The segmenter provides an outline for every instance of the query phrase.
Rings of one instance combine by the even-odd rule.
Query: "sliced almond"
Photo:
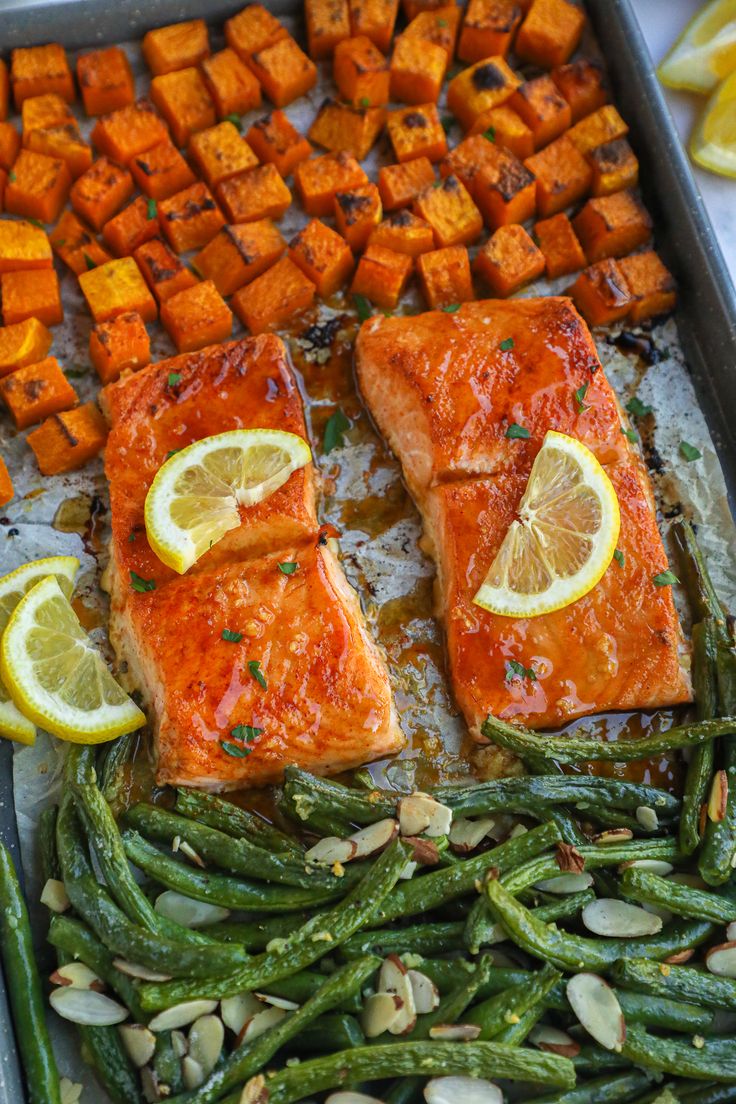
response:
[[[86,1026],[110,1026],[122,1023],[129,1015],[128,1009],[102,993],[89,989],[79,989],[68,986],[51,991],[49,998],[49,1002],[59,1016],[71,1022]]]
[[[664,860],[648,859],[640,859],[622,863],[618,868],[620,872],[628,868],[634,868],[663,877],[671,874],[674,868],[672,864]]]
[[[625,827],[618,827],[605,830],[593,836],[593,843],[600,846],[611,846],[619,844],[623,842],[627,842],[633,839],[633,831]]]
[[[262,1074],[258,1074],[246,1082],[240,1097],[239,1104],[267,1104],[269,1096],[268,1090],[266,1086],[265,1078]]]
[[[206,902],[198,901],[172,890],[166,890],[157,897],[154,904],[155,911],[161,915],[187,928],[200,928],[226,920],[230,915],[229,909]]]
[[[153,1032],[145,1025],[137,1024],[123,1024],[118,1028],[123,1045],[131,1061],[136,1068],[140,1069],[147,1065],[153,1058],[156,1046],[156,1038]]]
[[[398,834],[399,828],[398,822],[392,818],[386,818],[370,825],[358,831],[348,838],[355,844],[356,849],[352,857],[356,859],[364,858],[380,852],[388,846]]]
[[[427,1104],[503,1104],[503,1095],[500,1089],[490,1081],[466,1076],[447,1076],[432,1079],[425,1084],[423,1094]]]
[[[423,973],[414,969],[409,969],[407,974],[412,990],[415,1007],[417,1014],[426,1014],[436,1009],[440,1002],[439,991],[433,981]]]
[[[402,799],[398,806],[400,831],[402,836],[416,836],[424,834],[431,837],[447,835],[451,829],[452,821],[452,811],[429,795],[418,792]]]
[[[366,1038],[370,1039],[378,1037],[388,1031],[400,1012],[402,1005],[400,998],[395,993],[379,992],[365,998],[360,1018],[361,1027]]]
[[[113,965],[121,972],[128,976],[151,982],[163,982],[171,980],[171,975],[166,974],[152,970],[139,964],[133,963],[121,958],[117,958],[113,960]]]
[[[286,1012],[282,1009],[271,1006],[256,1013],[245,1025],[238,1038],[238,1044],[244,1041],[252,1041],[276,1025],[286,1016]]]
[[[423,866],[432,866],[437,864],[440,859],[440,852],[436,843],[432,840],[422,837],[414,837],[404,836],[403,839],[406,844],[412,846],[412,861]]]
[[[300,1005],[296,1002],[276,996],[257,992],[254,995],[258,1000],[268,1005],[279,1008],[286,1011],[295,1011],[299,1009]]]
[[[691,888],[708,891],[709,888],[707,884],[699,875],[690,873],[681,872],[677,872],[671,875],[670,880],[675,883],[687,886]]]
[[[667,957],[663,961],[668,964],[676,964],[678,965],[687,963],[694,955],[696,951],[692,948],[688,948]]]
[[[590,931],[597,935],[624,939],[657,934],[662,928],[662,920],[639,906],[615,899],[607,898],[599,898],[589,903],[583,908],[581,916],[584,926]]]
[[[392,1035],[406,1034],[412,1030],[416,1022],[416,1011],[411,983],[408,977],[408,971],[397,955],[392,954],[385,959],[379,972],[378,991],[394,994],[401,1000],[401,1006],[396,1017],[388,1029]]]
[[[376,1098],[362,1093],[350,1091],[340,1091],[329,1095],[325,1100],[325,1104],[382,1104],[382,1102]]]
[[[41,903],[54,912],[59,914],[68,910],[70,906],[70,902],[63,882],[57,879],[48,879],[43,888],[40,898]]]
[[[638,906],[644,911],[649,913],[655,917],[658,917],[662,924],[667,924],[672,920],[673,914],[664,907],[645,902]]]
[[[203,869],[207,866],[201,856],[196,851],[186,840],[180,840],[179,850],[196,865]]]
[[[437,1024],[432,1026],[429,1031],[429,1038],[444,1041],[452,1041],[467,1042],[477,1040],[481,1033],[481,1026],[473,1024],[454,1023],[452,1024]]]
[[[604,979],[592,973],[584,972],[576,975],[567,982],[566,993],[569,1002],[582,1027],[605,1049],[620,1052],[626,1039],[626,1028],[624,1018],[616,994]]]
[[[158,1013],[149,1023],[150,1029],[155,1032],[159,1032],[183,1027],[193,1022],[201,1016],[214,1012],[217,1007],[217,1001],[201,999],[180,1003]]]
[[[74,961],[58,967],[56,971],[50,976],[50,981],[54,984],[62,987],[67,986],[77,989],[91,989],[101,993],[105,987],[104,983],[97,974],[81,961]]]
[[[475,849],[489,834],[495,826],[496,822],[492,816],[474,820],[463,818],[454,818],[449,835],[449,842],[453,849],[460,853],[466,853]]]
[[[252,993],[244,993],[222,999],[220,1009],[221,1017],[225,1026],[235,1033],[235,1035],[239,1035],[246,1023],[262,1010],[262,1005],[258,998]]]
[[[559,841],[557,844],[555,854],[555,861],[562,874],[580,874],[584,871],[585,865],[585,859],[579,851],[574,845]]]
[[[213,1014],[207,1014],[198,1018],[191,1026],[188,1037],[188,1056],[198,1063],[206,1077],[213,1070],[221,1054],[224,1042],[224,1029],[222,1021],[219,1017]]]
[[[569,873],[542,880],[534,885],[541,891],[554,894],[563,895],[575,893],[589,888],[593,883],[593,876],[588,872],[581,873]]]
[[[82,1084],[72,1082],[69,1078],[62,1077],[59,1084],[60,1096],[60,1100],[61,1104],[78,1104],[82,1094],[83,1088]]]
[[[726,933],[728,941],[736,941],[736,921],[733,921],[727,926]]]
[[[572,1059],[580,1053],[581,1045],[566,1032],[554,1027],[545,1025],[536,1025],[529,1034],[529,1041],[542,1050]]]
[[[707,809],[708,818],[712,822],[717,823],[721,822],[725,818],[728,800],[728,777],[726,771],[721,769],[714,774]]]
[[[646,831],[653,832],[659,828],[659,820],[655,809],[649,806],[638,806],[635,813],[638,824]]]
[[[142,1069],[140,1074],[141,1080],[141,1087],[145,1101],[149,1104],[157,1104],[162,1098],[159,1085],[158,1076],[150,1066],[147,1066]]]
[[[705,961],[707,969],[714,975],[730,978],[736,978],[736,941],[731,941],[712,947],[706,952]]]
[[[408,860],[399,877],[402,880],[410,880],[415,873],[418,867],[418,863],[412,860]]]
[[[182,1061],[182,1072],[185,1088],[190,1091],[197,1089],[204,1083],[206,1076],[201,1066],[190,1055],[186,1055]]]
[[[357,845],[353,840],[336,837],[327,837],[320,840],[306,852],[304,858],[309,863],[322,863],[331,865],[337,862],[346,863],[355,857],[357,850]]]

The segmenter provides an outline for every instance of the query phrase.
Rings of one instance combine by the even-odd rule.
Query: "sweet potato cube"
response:
[[[409,256],[369,243],[358,264],[350,290],[351,294],[364,296],[379,307],[386,310],[395,309],[412,273],[413,261]]]
[[[564,64],[575,50],[580,40],[585,22],[583,10],[567,0],[532,0],[532,4],[516,37],[515,51],[520,59],[546,69]]]
[[[142,98],[134,103],[104,116],[97,121],[91,133],[92,142],[99,152],[118,164],[126,166],[135,157],[170,138],[166,124],[149,100]]]
[[[225,218],[206,185],[198,182],[158,203],[159,220],[165,236],[172,248],[178,253],[201,248],[208,243],[225,223]]]
[[[350,18],[347,0],[305,0],[304,9],[307,33],[308,51],[310,56],[316,60],[331,56],[337,44],[350,36]]]
[[[91,166],[93,158],[91,147],[83,140],[76,119],[67,123],[43,129],[35,129],[29,134],[25,145],[29,149],[53,158],[61,159],[66,164],[73,179],[77,178]]]
[[[6,62],[0,58],[0,121],[7,118],[9,106],[9,88],[10,86],[8,68]]]
[[[156,76],[195,66],[208,57],[210,52],[207,28],[203,18],[188,21],[152,29],[144,35],[141,45],[143,56],[151,72]]]
[[[107,114],[133,104],[135,97],[135,86],[130,64],[126,55],[120,47],[113,46],[108,48],[96,50],[80,56],[77,60],[77,77],[85,111],[88,116],[97,116]]]
[[[434,102],[418,106],[413,106],[389,112],[387,124],[390,139],[397,160],[401,163],[420,157],[425,157],[432,162],[441,160],[447,152],[447,139]]]
[[[353,36],[367,36],[382,52],[387,53],[390,48],[395,23],[398,12],[398,0],[348,0],[350,13],[351,31]]]
[[[265,272],[236,292],[232,301],[234,310],[242,322],[253,335],[280,328],[289,323],[294,315],[307,309],[312,304],[316,291],[315,285],[289,257],[285,256]]]
[[[506,104],[482,113],[476,120],[468,132],[469,137],[480,133],[488,140],[512,153],[522,161],[534,152],[534,137],[532,131],[515,111]]]
[[[92,401],[71,410],[53,415],[28,435],[27,442],[34,452],[41,473],[45,475],[55,475],[78,469],[99,453],[104,446],[107,434],[105,419]]]
[[[334,206],[336,226],[347,242],[353,252],[361,252],[366,246],[374,229],[380,224],[383,212],[379,190],[375,184],[371,183],[362,187],[358,187],[346,192],[338,192],[334,198]]]
[[[545,258],[546,272],[548,278],[553,279],[582,269],[586,263],[585,255],[567,214],[559,213],[550,218],[536,222],[534,232],[540,250]]]
[[[546,147],[525,160],[524,164],[536,178],[536,200],[538,213],[545,217],[555,214],[582,198],[589,190],[592,178],[591,167],[566,134],[555,140]]]
[[[501,56],[493,56],[480,61],[456,75],[449,83],[447,91],[447,105],[467,131],[481,114],[506,102],[522,82]]]
[[[21,136],[13,124],[8,122],[0,122],[0,167],[6,170],[11,170],[17,157],[21,147]]]
[[[233,226],[225,226],[218,234],[194,259],[194,264],[205,279],[211,280],[221,295],[229,296],[267,270],[279,259],[286,249],[286,243],[278,229],[268,218],[257,221]]]
[[[533,174],[509,151],[497,148],[498,160],[494,163],[489,161],[483,165],[475,181],[472,191],[474,199],[487,225],[492,229],[505,225],[522,222],[534,216],[536,208],[536,184]]]
[[[133,158],[129,165],[130,171],[139,189],[148,197],[155,200],[165,199],[195,183],[196,178],[190,167],[172,141],[168,138]]]
[[[135,249],[134,257],[147,284],[156,297],[161,303],[176,293],[197,283],[197,277],[168,247],[161,238],[154,238]]]
[[[46,326],[36,318],[31,317],[17,323],[0,327],[0,378],[26,365],[37,363],[45,358],[52,344],[52,335]]]
[[[608,96],[604,81],[603,70],[599,62],[586,58],[582,58],[568,64],[557,67],[550,74],[557,87],[570,106],[572,119],[574,123],[601,107],[607,102]]]
[[[234,114],[239,115],[261,106],[261,90],[258,80],[232,49],[227,48],[202,61],[201,68],[208,90],[215,104],[217,113],[220,118]]]
[[[169,125],[175,144],[181,147],[186,146],[194,133],[214,125],[216,121],[215,107],[201,73],[195,68],[187,68],[152,78],[150,91],[152,100],[159,109]]]
[[[155,321],[158,313],[156,304],[133,257],[116,259],[81,274],[79,278],[79,285],[95,322],[105,322],[135,310],[145,321]]]
[[[495,295],[505,298],[544,273],[545,263],[544,257],[525,230],[520,225],[506,225],[498,228],[480,250],[475,259],[475,268],[491,288]]]
[[[642,245],[650,238],[652,231],[652,221],[644,205],[634,192],[622,191],[611,195],[590,199],[573,220],[573,226],[590,263],[609,257],[622,257]]]
[[[390,215],[376,227],[369,240],[369,245],[376,245],[394,252],[401,253],[416,259],[420,255],[434,249],[435,242],[432,228],[426,220],[404,208]]]
[[[134,188],[131,173],[102,156],[83,174],[75,181],[70,194],[70,202],[75,211],[97,231],[101,229],[133,194]]]
[[[326,299],[333,295],[349,278],[354,268],[354,259],[349,246],[341,236],[318,219],[312,219],[307,226],[294,236],[289,244],[289,257],[315,285],[319,294]]]
[[[402,35],[396,39],[390,67],[390,90],[392,100],[412,104],[437,102],[447,66],[447,53],[442,47],[426,41]]]
[[[22,103],[21,114],[24,147],[28,145],[27,139],[31,132],[38,129],[42,129],[74,121],[74,115],[66,100],[54,92],[28,98]]]
[[[127,312],[110,321],[98,323],[91,329],[89,341],[89,355],[102,383],[107,384],[117,379],[124,370],[137,370],[149,364],[151,360],[149,336],[141,316],[136,312]]]
[[[289,176],[297,164],[311,155],[312,147],[306,138],[298,132],[283,111],[276,110],[255,121],[247,132],[246,140],[260,161],[264,163],[272,163],[283,177]]]
[[[618,262],[612,258],[606,258],[590,266],[583,271],[569,290],[576,306],[590,326],[608,325],[625,317],[633,307],[635,301],[632,295],[626,278]]]
[[[427,252],[418,257],[417,270],[423,293],[428,305],[432,310],[468,301],[473,299],[473,290],[470,263],[467,248],[463,246],[453,246]]]
[[[6,463],[0,455],[0,507],[7,504],[14,498],[14,487]]]
[[[531,130],[534,137],[535,149],[540,149],[565,131],[571,125],[571,115],[570,106],[560,93],[550,75],[543,75],[521,84],[509,101],[509,106],[514,109]]]
[[[287,30],[279,20],[260,4],[251,4],[225,22],[225,35],[228,46],[234,50],[242,60],[246,61],[251,54],[267,47],[287,35]]]
[[[668,313],[674,309],[676,298],[676,284],[671,274],[654,251],[645,251],[621,259],[618,264],[634,301],[628,315],[630,322],[637,324],[651,317]]]
[[[267,164],[240,173],[223,181],[217,186],[216,194],[226,213],[230,222],[237,223],[259,220],[265,218],[280,219],[291,204],[291,193],[273,164]]]
[[[569,129],[566,136],[575,146],[581,154],[587,154],[599,146],[625,136],[629,128],[613,105],[606,104],[584,118]]]
[[[428,158],[420,157],[401,164],[384,166],[379,169],[378,186],[383,207],[388,211],[395,210],[409,205],[423,190],[434,182],[435,178],[434,170]]]
[[[170,297],[161,307],[161,321],[175,345],[179,353],[190,352],[225,341],[230,337],[232,329],[232,313],[212,282],[205,280]]]
[[[348,102],[366,107],[385,105],[389,99],[390,75],[388,61],[367,36],[363,35],[341,41],[335,49],[333,64],[333,76],[341,97]]]
[[[63,46],[56,43],[46,45],[13,49],[11,56],[10,80],[16,108],[20,109],[24,99],[46,93],[56,93],[68,102],[72,103],[75,97],[74,83]]]
[[[368,183],[368,178],[359,164],[353,156],[344,152],[338,152],[303,161],[298,164],[294,172],[294,182],[302,204],[307,214],[314,216],[325,216],[330,214],[333,208],[333,201],[336,194]]]
[[[44,230],[28,222],[0,218],[0,273],[28,269],[51,268],[53,264],[51,245]]]
[[[431,10],[420,12],[413,17],[404,31],[404,36],[430,42],[444,49],[448,66],[453,59],[462,10],[458,5],[445,5]]]
[[[159,226],[155,201],[148,200],[144,197],[140,196],[105,224],[102,233],[103,239],[116,257],[129,256],[142,244],[159,234]]]
[[[4,377],[0,382],[0,396],[6,405],[17,429],[24,429],[52,415],[71,408],[77,401],[76,393],[67,380],[56,358],[51,355],[38,363],[27,365]]]
[[[413,207],[414,212],[426,220],[432,228],[437,248],[473,242],[479,235],[483,227],[481,214],[464,185],[456,176],[450,175],[421,193],[414,202]]]
[[[639,164],[633,150],[626,139],[622,138],[604,144],[592,150],[587,156],[592,169],[592,195],[597,196],[606,196],[622,190],[636,187],[639,175]]]
[[[258,165],[258,159],[235,125],[229,121],[224,121],[193,136],[190,143],[190,156],[200,174],[212,189],[220,182]]]
[[[67,209],[63,212],[59,221],[49,236],[53,250],[77,277],[82,273],[112,259],[110,255],[100,244],[89,229],[73,211]]]
[[[277,107],[284,107],[311,89],[317,82],[317,70],[315,64],[304,52],[293,38],[287,35],[271,45],[260,50],[250,56],[247,63],[262,86],[263,91]]]
[[[496,145],[482,134],[474,134],[465,138],[447,154],[440,164],[440,176],[445,177],[453,174],[458,177],[473,197],[476,183],[484,167],[495,168],[504,156]]]
[[[522,6],[512,0],[470,0],[464,18],[457,50],[458,57],[465,62],[472,63],[494,56],[505,57],[522,18]]]
[[[378,107],[356,108],[328,98],[323,104],[308,133],[311,140],[318,145],[333,152],[344,150],[360,161],[365,158],[376,141],[385,123],[386,115],[385,109]]]
[[[48,223],[56,220],[69,194],[71,178],[67,165],[62,160],[24,149],[20,152],[9,175],[4,198],[5,209],[10,213]]]

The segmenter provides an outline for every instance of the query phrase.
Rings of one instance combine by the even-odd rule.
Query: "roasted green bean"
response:
[[[699,1038],[696,1046],[691,1040],[685,1041],[650,1035],[641,1025],[633,1025],[628,1028],[622,1051],[625,1057],[637,1065],[660,1072],[697,1079],[721,1082],[736,1082],[736,1040]]]
[[[612,968],[612,978],[622,985],[646,994],[669,997],[711,1008],[736,1011],[736,979],[715,976],[689,966],[662,964],[633,956],[628,946],[624,949],[628,957],[619,959]]]
[[[736,919],[736,900],[710,892],[705,891],[658,876],[637,868],[628,868],[622,873],[621,888],[623,894],[636,900],[662,907],[677,915],[692,918],[727,924]]]
[[[54,915],[51,920],[48,937],[51,944],[69,958],[82,961],[92,970],[118,995],[137,1021],[143,1020],[144,1016],[138,1000],[137,988],[130,976],[117,969],[114,965],[114,956],[82,922],[72,917],[64,915]]]
[[[679,815],[680,801],[674,796],[652,785],[587,775],[564,775],[560,774],[494,780],[467,787],[447,785],[436,788],[433,792],[436,799],[452,808],[456,816],[471,817],[512,809],[519,811],[534,811],[538,819],[548,819],[550,806],[569,806],[585,813],[594,808],[604,810],[610,808],[633,812],[641,805],[654,807],[661,819]]]
[[[201,791],[179,788],[176,792],[175,808],[178,813],[201,822],[235,837],[245,837],[256,845],[271,851],[290,854],[303,858],[303,850],[297,841],[260,817],[246,809],[216,795]]]

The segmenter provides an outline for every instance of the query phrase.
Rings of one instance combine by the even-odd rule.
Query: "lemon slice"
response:
[[[57,556],[45,558],[25,564],[0,579],[0,636],[7,625],[13,611],[26,592],[42,578],[51,575],[56,577],[66,598],[71,596],[74,578],[80,562],[72,556]],[[14,704],[0,678],[0,735],[25,744],[34,744],[36,731],[36,725],[22,714]]]
[[[20,601],[12,613],[0,643],[0,674],[15,705],[24,715],[52,734],[76,743],[100,743],[136,729],[145,724],[145,716],[117,684],[100,654],[84,631],[55,576],[46,576],[34,585]]]
[[[691,157],[703,168],[724,175],[736,178],[736,71],[719,86],[707,103],[704,113],[691,138],[690,147]]]
[[[311,462],[311,453],[306,440],[294,434],[278,430],[254,429],[230,431],[198,441],[176,453],[162,465],[152,483],[145,501],[145,524],[149,543],[160,560],[180,574],[185,573],[202,555],[228,532],[241,524],[239,508],[253,505],[263,500],[282,486],[293,472]]]
[[[493,613],[514,617],[533,617],[559,609],[579,599],[596,585],[611,562],[619,536],[620,516],[617,497],[611,482],[592,452],[576,439],[554,431],[549,431],[535,460],[518,511],[518,518],[512,522],[474,602]]]
[[[658,74],[662,82],[670,87],[704,93],[710,92],[722,79],[736,69],[736,0],[711,0],[689,22],[658,68]]]

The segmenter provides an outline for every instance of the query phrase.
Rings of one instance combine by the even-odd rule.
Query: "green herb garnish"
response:
[[[638,439],[638,435],[633,429],[629,429],[621,426],[621,432],[631,443],[636,443]]]
[[[85,250],[82,255],[86,265],[87,270],[92,270],[97,267],[96,263]]]
[[[618,563],[619,567],[623,568],[625,561],[625,555],[623,551],[619,549],[616,549],[613,554],[614,560]]]
[[[496,136],[496,132],[495,127],[491,126],[483,132],[483,137],[489,141],[495,144]]]
[[[360,294],[355,294],[353,297],[359,321],[364,322],[372,316],[373,311],[369,300],[364,296]]]
[[[234,125],[240,131],[242,124],[241,116],[236,113],[231,113],[224,117],[223,121],[227,121]]]
[[[352,423],[339,407],[330,417],[327,422],[325,428],[323,442],[323,450],[324,454],[328,454],[334,449],[342,446],[344,442],[344,433],[351,428]]]
[[[502,351],[508,351],[514,348],[514,339],[509,337],[500,342],[499,349]]]
[[[228,741],[220,740],[219,742],[223,751],[230,756],[236,758],[244,758],[251,754],[251,749]]]
[[[29,217],[25,220],[34,226],[40,229],[44,229],[43,223],[39,220],[35,218]]]
[[[691,462],[700,459],[702,456],[702,452],[696,447],[686,441],[682,440],[679,445],[679,452],[686,461]]]
[[[170,388],[176,387],[180,384],[182,377],[181,373],[172,372],[168,374],[167,382],[167,386]]]
[[[663,587],[664,586],[671,586],[680,582],[677,576],[669,569],[658,574],[653,577],[653,582],[655,586]]]
[[[653,408],[647,404],[643,403],[638,397],[634,396],[626,404],[626,410],[635,417],[642,417],[651,413]]]
[[[260,661],[256,660],[252,660],[248,662],[248,668],[251,675],[264,691],[267,689],[267,683],[260,666]]]
[[[441,308],[446,313],[454,313],[458,311],[461,305],[460,303],[452,303]]]
[[[183,450],[180,448],[178,449],[173,449],[168,451],[165,458],[167,460],[178,453],[178,452]]]
[[[155,199],[149,198],[147,202],[147,220],[153,220],[157,218],[157,203]]]
[[[293,574],[297,571],[299,566],[298,562],[291,562],[287,561],[278,563],[278,570],[284,575],[289,576]]]
[[[364,109],[371,107],[371,102],[370,97],[364,96],[359,99],[359,106]]]
[[[505,433],[505,437],[509,439],[528,439],[530,436],[530,430],[516,423],[512,423],[508,427]]]
[[[130,569],[130,579],[132,588],[138,592],[143,593],[152,591],[156,589],[156,582],[152,579],[145,579],[134,571]]]
[[[578,408],[578,412],[582,413],[590,407],[584,402],[588,390],[589,384],[585,383],[575,391],[574,396]]]
[[[237,724],[231,731],[230,735],[237,740],[243,740],[249,743],[253,741],[262,734],[264,729],[246,724]]]
[[[526,668],[519,662],[515,660],[506,660],[506,669],[505,682],[511,681],[516,677],[524,679],[528,678],[531,681],[537,681],[537,676],[533,668]]]
[[[8,179],[11,183],[15,182],[17,178],[16,173],[12,170],[11,170],[8,175]]]
[[[223,640],[228,642],[237,643],[241,641],[243,636],[242,633],[225,628],[222,631],[221,636]]]

